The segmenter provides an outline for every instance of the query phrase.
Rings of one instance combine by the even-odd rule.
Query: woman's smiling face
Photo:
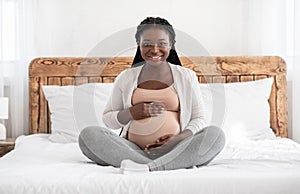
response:
[[[142,33],[140,37],[140,45],[141,55],[142,57],[148,64],[153,65],[159,65],[166,61],[168,57],[172,46],[170,42],[169,34],[164,30],[157,28],[153,27],[148,29],[143,32]]]

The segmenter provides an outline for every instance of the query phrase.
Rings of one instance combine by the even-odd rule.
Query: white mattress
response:
[[[227,144],[225,148],[218,157],[213,160],[209,165],[198,168],[167,171],[153,172],[145,174],[124,175],[119,173],[119,169],[112,167],[104,167],[94,164],[81,154],[78,144],[72,143],[65,144],[53,143],[48,140],[48,135],[44,134],[23,136],[17,139],[16,149],[0,159],[0,193],[5,194],[14,193],[18,194],[27,193],[41,193],[45,194],[50,193],[91,194],[95,193],[112,194],[120,193],[155,194],[161,193],[166,194],[180,193],[185,194],[251,194],[255,193],[264,194],[300,194],[300,145],[288,139],[277,138],[272,140],[233,142]]]

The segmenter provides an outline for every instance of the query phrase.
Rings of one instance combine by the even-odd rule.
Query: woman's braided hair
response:
[[[139,46],[141,34],[146,30],[153,27],[161,29],[167,32],[169,36],[172,47],[170,51],[170,53],[167,59],[167,61],[173,64],[182,66],[174,46],[175,42],[175,32],[171,24],[165,19],[158,17],[147,17],[147,18],[143,20],[137,28],[137,30],[135,36],[136,41],[138,45],[138,46],[135,57],[132,64],[132,68],[143,64],[144,60],[141,56],[140,46]]]
[[[170,40],[170,42],[174,44],[175,42],[175,32],[171,24],[166,20],[162,18],[158,17],[148,17],[144,20],[143,20],[137,28],[136,34],[135,35],[136,41],[139,45],[140,41],[140,37],[143,32],[148,29],[153,27],[158,28],[164,30],[168,33]]]

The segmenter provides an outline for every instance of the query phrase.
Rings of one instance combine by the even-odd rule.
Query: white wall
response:
[[[125,1],[109,0],[111,1],[95,0],[89,0],[85,1],[81,0],[40,0],[38,6],[39,11],[36,18],[37,27],[36,44],[38,51],[38,55],[51,56],[85,56],[98,43],[104,39],[121,30],[129,28],[134,28],[147,16],[156,16],[165,17],[177,29],[185,32],[199,41],[211,53],[215,54],[230,55],[238,51],[244,53],[243,46],[243,8],[243,1],[237,0],[230,0],[222,1],[212,0],[208,1],[190,0],[184,2],[180,0],[170,0],[164,1],[158,0],[154,0],[150,2],[137,0]],[[134,44],[134,33],[129,38]],[[118,45],[110,45],[115,48]]]
[[[299,14],[300,6],[300,1],[295,1],[295,10],[296,18],[299,18],[293,22],[297,23],[297,24],[294,30],[295,42],[294,47],[294,51],[293,56],[294,54],[293,62],[294,66],[293,75],[293,105],[292,103],[293,109],[293,121],[292,123],[293,127],[292,132],[293,130],[293,137],[296,141],[300,142],[300,118],[299,120],[300,112],[300,12]]]
[[[292,125],[293,126],[292,131],[292,135],[293,139],[300,143],[300,121],[299,117],[300,113],[300,98],[299,100],[300,94],[300,75],[299,77],[300,69],[300,65],[299,67],[300,61],[300,53],[297,55],[299,56],[294,58],[294,64],[297,64],[294,69],[293,84],[293,91],[292,95],[293,101],[292,107],[293,105],[292,112],[293,116]],[[298,31],[299,32],[300,34],[300,31]],[[298,46],[300,46],[299,44]]]
[[[287,14],[286,0],[184,0],[154,0],[150,1],[138,0],[119,1],[115,0],[37,0],[37,7],[38,11],[35,18],[36,29],[35,40],[37,56],[90,56],[96,48],[102,51],[97,55],[133,55],[135,46],[134,31],[137,25],[147,16],[159,16],[168,19],[175,29],[180,32],[177,41],[177,49],[186,55],[198,55],[192,42],[187,41],[187,36],[198,41],[208,55],[278,55],[284,58],[288,63],[288,92],[290,96],[289,101],[289,135],[300,141],[300,123],[293,123],[299,129],[292,131],[292,113],[299,115],[296,110],[292,110],[293,104],[291,96],[296,98],[292,91],[293,56],[288,56],[287,52],[289,44],[287,42],[288,36],[286,28]]]

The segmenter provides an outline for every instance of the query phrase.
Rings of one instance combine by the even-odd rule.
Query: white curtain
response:
[[[299,12],[300,8],[300,4],[299,0],[243,0],[243,18],[244,50],[244,55],[276,55],[282,57],[287,64],[287,78],[288,100],[289,137],[299,142],[300,142],[300,122],[297,118],[299,115],[300,102],[299,98],[300,92],[300,81],[299,76],[300,72],[299,63],[299,55],[300,51],[299,48],[300,38],[299,34],[300,22],[300,16]]]
[[[4,96],[9,97],[9,119],[5,121],[8,137],[16,137],[23,134],[28,134],[28,120],[29,116],[28,103],[28,65],[34,54],[33,41],[33,20],[35,4],[35,0],[0,0],[0,43],[0,96]]]

